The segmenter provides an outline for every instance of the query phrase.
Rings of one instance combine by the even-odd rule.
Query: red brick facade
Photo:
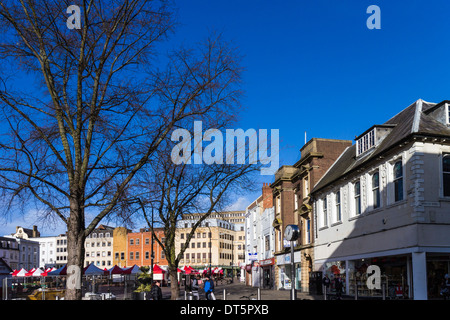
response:
[[[132,233],[128,233],[127,238],[127,253],[128,251],[127,263],[131,266],[135,264],[139,266],[151,266],[151,254],[152,250],[151,245],[152,241],[152,233],[147,229],[142,229],[138,232]],[[155,239],[153,243],[153,248],[154,256],[153,263],[162,266],[167,266],[168,264],[164,252],[158,242]],[[164,239],[164,233],[162,229],[155,229],[155,235],[159,240]]]

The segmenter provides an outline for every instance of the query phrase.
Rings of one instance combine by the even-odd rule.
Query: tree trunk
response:
[[[85,250],[84,247],[85,237],[84,214],[83,209],[75,201],[71,200],[71,213],[68,221],[67,230],[67,255],[68,259],[67,264],[66,292],[65,297],[66,300],[81,300],[82,296],[81,284]]]
[[[171,266],[169,266],[169,275],[171,282],[171,300],[177,300],[179,296],[180,292],[180,288],[178,282],[178,276],[177,267]]]

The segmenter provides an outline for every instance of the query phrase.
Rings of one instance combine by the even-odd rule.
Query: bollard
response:
[[[187,300],[187,294],[185,290],[184,293],[184,300]]]
[[[223,289],[223,300],[226,300],[226,289]]]
[[[327,300],[327,288],[324,284],[323,287],[324,300]]]
[[[382,283],[382,289],[381,287],[382,291],[382,300],[386,300],[386,291],[385,293],[386,289],[386,284],[384,283]]]
[[[258,286],[257,296],[257,300],[261,300],[261,290]]]
[[[355,300],[358,300],[358,285],[356,281],[355,284]]]

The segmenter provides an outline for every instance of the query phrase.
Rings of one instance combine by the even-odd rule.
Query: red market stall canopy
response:
[[[49,268],[47,269],[40,275],[45,277],[48,276],[49,273],[56,270],[56,268]]]
[[[25,277],[28,272],[26,269],[23,268],[19,270],[15,270],[12,274],[12,276],[17,277]]]
[[[124,273],[124,269],[121,268],[116,265],[115,266],[109,269],[109,270],[105,268],[104,270],[105,274],[109,275],[116,274],[122,274]]]
[[[165,272],[166,271],[162,269],[162,268],[155,264],[153,267],[153,273],[156,274],[164,274]],[[151,270],[148,271],[151,272]]]
[[[138,266],[136,265],[135,265],[132,267],[123,269],[123,274],[134,274],[141,273],[141,272]]]
[[[198,274],[199,272],[190,266],[185,266],[184,269],[185,273],[188,274]]]
[[[41,275],[45,272],[43,271],[39,268],[35,269],[30,270],[27,274],[26,272],[26,276],[34,277],[38,277],[43,276]]]

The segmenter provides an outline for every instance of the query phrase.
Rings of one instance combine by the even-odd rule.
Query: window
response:
[[[341,221],[341,198],[340,191],[337,191],[336,196],[336,221]]]
[[[327,198],[325,197],[323,200],[323,226],[327,226],[328,224],[327,218],[328,218],[327,202]]]
[[[361,195],[360,191],[361,191],[360,185],[360,181],[357,181],[354,185],[354,198],[355,210],[355,214],[357,215],[361,214]]]
[[[443,194],[445,197],[450,196],[450,154],[444,154],[443,157],[443,161],[442,165],[443,171]]]
[[[311,240],[310,235],[310,219],[308,219],[306,220],[306,224],[305,228],[306,226],[305,239],[305,244],[310,244]]]
[[[373,203],[373,207],[374,209],[379,208],[381,204],[380,202],[381,198],[380,200],[379,178],[379,172],[375,172],[372,176],[372,187]]]
[[[446,103],[445,105],[446,109],[447,117],[446,121],[447,125],[450,125],[450,111],[449,104]]]
[[[295,200],[294,205],[294,210],[298,210],[298,195],[296,194],[294,194],[294,202]]]
[[[394,198],[395,202],[403,200],[403,174],[402,161],[400,160],[395,163],[393,169],[393,174],[394,180],[393,178],[394,186]]]
[[[304,185],[303,193],[303,197],[305,198],[309,196],[309,184],[308,177],[305,177],[303,185]]]
[[[375,129],[373,129],[363,136],[357,140],[356,145],[357,152],[357,156],[367,151],[373,147],[375,146]]]

